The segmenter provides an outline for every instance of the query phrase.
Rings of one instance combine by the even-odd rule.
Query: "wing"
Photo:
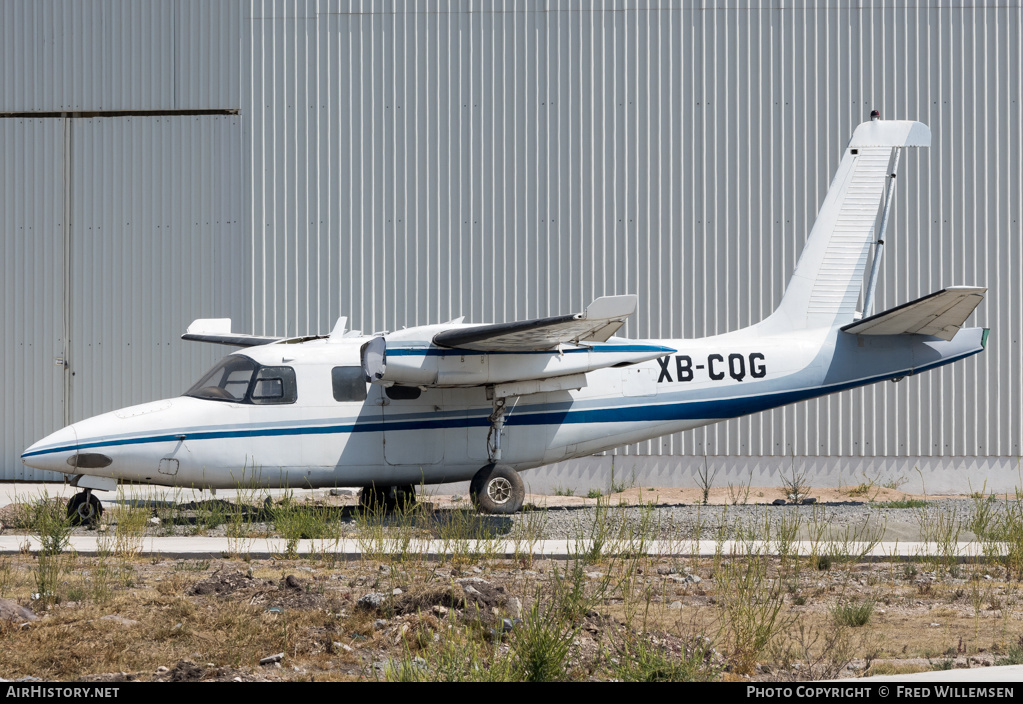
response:
[[[433,337],[433,343],[439,347],[465,349],[479,351],[538,351],[554,349],[563,344],[586,342],[604,342],[612,336],[637,309],[638,297],[634,295],[623,295],[598,298],[582,313],[525,321],[468,327],[440,332]]]
[[[853,334],[868,335],[918,334],[936,336],[950,342],[970,315],[983,299],[986,288],[962,286],[948,288],[843,327],[843,331]]]
[[[251,335],[231,332],[231,318],[225,319],[197,319],[188,327],[182,339],[192,341],[197,341],[245,347],[264,345],[279,341],[283,338]]]
[[[674,349],[653,342],[608,339],[637,308],[637,296],[627,295],[599,298],[579,314],[502,324],[473,326],[445,324],[405,329],[373,338],[362,346],[362,365],[367,378],[376,383],[434,387],[503,386],[504,395],[524,395],[585,387],[585,374],[600,369],[636,364],[674,353]]]

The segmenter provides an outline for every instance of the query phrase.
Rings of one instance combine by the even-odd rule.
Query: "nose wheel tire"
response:
[[[102,503],[89,491],[83,491],[72,497],[67,506],[67,516],[72,525],[79,526],[93,526],[98,524],[103,512]]]
[[[475,506],[482,513],[505,515],[513,514],[521,509],[525,497],[524,485],[518,473],[509,466],[491,463],[480,469],[473,478],[470,484],[470,495]]]

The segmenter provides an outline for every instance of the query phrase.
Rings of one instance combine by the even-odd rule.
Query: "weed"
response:
[[[37,597],[43,604],[60,603],[63,597],[63,590],[66,584],[66,578],[73,567],[75,560],[75,555],[62,553],[56,554],[41,552],[37,556],[37,563],[34,575]]]
[[[868,495],[873,487],[872,484],[862,483],[846,492],[850,497],[863,497]]]
[[[771,648],[770,658],[779,665],[781,675],[786,671],[792,673],[795,679],[802,681],[826,679],[837,679],[854,657],[854,651],[846,629],[842,627],[832,627],[816,628],[801,622],[791,628],[784,643]],[[801,663],[798,669],[791,667],[796,662]]]
[[[517,679],[530,682],[544,682],[566,680],[568,659],[576,628],[572,623],[557,614],[556,608],[549,603],[545,604],[542,595],[538,594],[522,623],[514,632],[510,647]]]
[[[14,563],[12,559],[8,558],[0,558],[0,598],[6,597],[9,589],[13,586],[15,579]]]
[[[707,505],[709,501],[709,495],[719,469],[715,469],[711,474],[706,459],[697,474],[697,484],[701,490],[702,498],[702,504]]]
[[[878,502],[873,505],[877,508],[888,509],[913,509],[924,508],[928,506],[928,502],[920,499],[904,499],[900,500],[894,500],[883,502]]]
[[[819,571],[827,571],[831,569],[832,565],[832,557],[828,554],[822,554],[818,555],[811,555],[810,560],[810,566]]]
[[[867,624],[870,620],[874,612],[875,604],[874,600],[866,600],[858,603],[850,602],[844,602],[837,604],[830,610],[834,621],[839,625],[853,627],[861,627]]]
[[[555,496],[564,496],[569,497],[574,496],[575,491],[574,488],[563,488],[559,486],[555,488]]]
[[[782,485],[787,498],[794,503],[798,503],[808,496],[810,488],[807,482],[807,470],[803,469],[802,470],[796,469],[794,457],[789,473],[782,476]]]
[[[648,637],[628,633],[617,646],[611,669],[615,679],[627,682],[704,682],[717,680],[723,668],[715,661],[711,640],[700,635],[691,640],[677,658],[673,657],[662,648],[654,645]]]
[[[61,501],[49,498],[48,492],[44,489],[42,498],[34,505],[32,513],[32,529],[39,537],[41,544],[40,553],[46,555],[56,555],[65,551],[70,544],[70,540],[73,529],[72,521],[68,516],[65,507]]]
[[[117,512],[117,517],[114,527],[114,551],[119,555],[126,557],[137,555],[142,551],[145,533],[151,514],[147,501],[141,500],[134,496],[130,498],[125,495],[125,484],[118,487],[118,502],[120,506]]]
[[[1006,656],[1003,658],[996,659],[994,664],[998,666],[1009,665],[1019,665],[1023,664],[1023,636],[1019,636],[1016,642],[1009,645]]]
[[[741,560],[734,554],[731,560],[722,563],[717,576],[720,596],[729,627],[730,647],[734,670],[740,674],[751,674],[759,656],[770,645],[777,634],[785,630],[795,618],[795,614],[783,615],[784,593],[779,579],[768,579],[767,560],[764,556],[745,557]]]
[[[438,644],[429,644],[414,657],[407,646],[401,660],[386,671],[385,675],[388,681],[405,682],[497,682],[508,681],[513,678],[509,659],[501,657],[493,643],[479,641],[464,631],[452,628]]]
[[[587,498],[592,499],[597,499],[601,498],[603,494],[599,489],[594,488],[589,490],[587,494]]]
[[[730,483],[727,485],[730,503],[733,505],[746,505],[750,494],[752,481],[752,472],[745,483],[737,486]]]

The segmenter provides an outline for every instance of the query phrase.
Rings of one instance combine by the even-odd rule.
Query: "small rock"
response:
[[[358,491],[357,489],[347,488],[333,488],[329,490],[329,496],[342,497],[352,497],[357,495]]]
[[[37,617],[32,610],[21,606],[13,601],[5,599],[0,599],[0,620],[15,623],[13,622],[35,621]]]
[[[490,584],[485,580],[478,577],[469,577],[465,578],[457,579],[456,583],[463,585],[468,584]]]
[[[658,575],[664,576],[673,574],[676,572],[673,568],[666,566],[661,566],[656,569]]]
[[[285,584],[286,588],[298,591],[301,591],[303,588],[303,582],[292,574],[288,574],[285,579]]]
[[[387,599],[385,594],[378,592],[372,592],[360,597],[356,603],[356,607],[371,610],[378,610],[383,606]]]
[[[402,594],[403,592],[404,591],[399,588],[395,588],[391,591],[393,596],[398,596]]]
[[[99,620],[114,622],[125,627],[137,625],[139,621],[137,621],[123,617],[117,614],[109,614],[101,617]]]
[[[452,502],[459,502],[463,500],[463,496],[457,494],[452,496],[452,499],[451,497]]]
[[[437,615],[442,616],[446,616],[449,612],[449,608],[442,605],[434,605],[431,610]]]
[[[373,625],[375,630],[381,630],[387,626],[387,621],[383,619],[376,619]]]
[[[694,574],[687,575],[687,580],[694,584],[699,584],[702,580],[698,575]]]
[[[778,498],[780,499],[775,499],[772,503],[772,505],[777,506],[783,506],[787,504],[787,501],[784,499],[782,499]]]
[[[149,521],[150,524],[155,525],[160,525],[161,521],[160,518],[153,516]]]
[[[169,672],[169,668],[165,666],[160,666],[156,669],[155,674],[160,675],[161,675],[165,674]]]
[[[521,618],[522,612],[522,603],[520,599],[516,597],[510,597],[507,601],[506,606],[507,612],[515,618]]]
[[[279,663],[283,660],[285,654],[283,652],[262,658],[259,662],[260,665],[268,665],[272,664]]]
[[[474,565],[473,567],[472,565],[471,571],[477,574],[482,574],[483,570],[479,567]]]
[[[803,498],[800,502],[803,505],[812,505],[817,503],[817,499],[812,497]]]
[[[584,575],[590,579],[599,579],[603,578],[604,574],[597,572],[588,572]]]
[[[683,606],[681,601],[673,601],[668,607],[669,610],[682,610]]]

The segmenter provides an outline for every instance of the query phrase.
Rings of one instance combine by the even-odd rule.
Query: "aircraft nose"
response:
[[[77,435],[73,426],[67,426],[40,440],[25,450],[20,457],[25,465],[38,469],[67,473],[73,472],[75,468],[68,462],[69,458],[77,454],[78,446]]]

